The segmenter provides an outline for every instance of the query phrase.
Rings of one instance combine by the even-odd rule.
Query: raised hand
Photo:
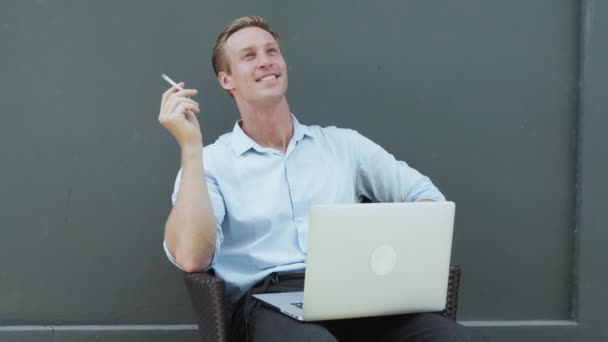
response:
[[[170,131],[182,148],[193,146],[202,146],[202,132],[199,123],[195,114],[200,112],[199,104],[190,98],[198,93],[196,89],[189,89],[179,90],[173,86],[163,93],[160,109],[159,122]],[[179,85],[183,88],[185,85],[182,81]]]

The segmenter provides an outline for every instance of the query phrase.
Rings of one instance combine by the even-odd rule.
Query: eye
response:
[[[267,53],[270,54],[274,54],[278,53],[278,49],[276,48],[271,48],[267,50]]]
[[[247,53],[242,57],[245,59],[253,59],[251,58],[255,57],[255,54],[253,52],[249,52]]]

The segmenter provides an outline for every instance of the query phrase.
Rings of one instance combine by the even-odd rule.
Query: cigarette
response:
[[[174,87],[179,90],[185,90],[181,87],[170,78],[166,75],[161,73],[161,77],[167,81],[170,84]]]

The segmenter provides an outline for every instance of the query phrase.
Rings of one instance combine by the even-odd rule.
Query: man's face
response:
[[[231,91],[235,98],[240,98],[248,102],[255,102],[262,103],[282,99],[287,89],[287,70],[285,61],[282,56],[278,43],[271,34],[264,30],[256,27],[248,27],[238,31],[229,37],[224,47],[227,60],[230,66],[231,73],[220,72],[218,78],[224,88]]]

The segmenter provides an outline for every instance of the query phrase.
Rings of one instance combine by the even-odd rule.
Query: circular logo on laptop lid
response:
[[[373,272],[378,275],[386,275],[390,274],[393,270],[396,264],[396,253],[394,249],[391,245],[386,244],[378,247],[374,250],[370,257],[370,266]]]

